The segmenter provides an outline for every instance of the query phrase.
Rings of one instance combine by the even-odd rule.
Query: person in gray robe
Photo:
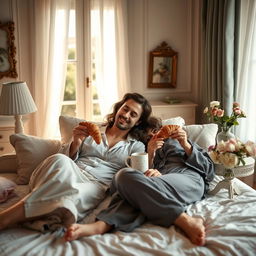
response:
[[[147,221],[165,227],[169,227],[174,224],[182,229],[194,244],[201,245],[205,244],[205,227],[201,218],[188,216],[185,211],[188,205],[204,198],[210,182],[214,176],[214,165],[207,152],[200,147],[195,143],[187,139],[186,133],[181,127],[177,130],[166,140],[160,139],[153,135],[154,128],[160,125],[157,119],[152,118],[149,129],[150,138],[147,148],[148,153],[153,163],[152,168],[145,173],[129,168],[125,168],[121,170],[114,176],[111,189],[112,193],[112,198],[109,207],[98,214],[97,217],[98,221],[92,224],[86,224],[79,227],[79,224],[71,226],[66,233],[66,240],[72,240],[81,236],[107,232],[112,229],[128,232],[133,230]]]

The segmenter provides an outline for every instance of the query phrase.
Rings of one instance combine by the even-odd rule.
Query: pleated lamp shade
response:
[[[22,81],[18,82],[13,82],[3,83],[2,88],[0,99],[0,115],[14,115],[17,121],[21,120],[21,115],[32,113],[37,111],[37,108],[32,97],[28,88],[26,82],[20,82]],[[15,122],[15,126],[20,126],[17,131],[16,127],[15,128],[15,132],[19,133],[23,133],[23,123],[17,124]]]
[[[28,88],[26,82],[11,82],[7,83],[3,83],[0,100],[0,115],[22,115],[30,113],[38,111],[37,110],[37,108],[32,97]]]

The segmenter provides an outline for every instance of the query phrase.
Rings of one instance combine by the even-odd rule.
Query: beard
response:
[[[119,128],[121,130],[128,130],[132,128],[134,126],[130,123],[132,122],[127,121],[127,119],[125,117],[121,116],[119,116],[116,123],[117,128]]]

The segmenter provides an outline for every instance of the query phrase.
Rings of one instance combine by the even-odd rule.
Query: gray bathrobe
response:
[[[109,224],[114,226],[115,229],[128,232],[148,221],[154,224],[166,227],[172,225],[178,216],[183,212],[185,212],[188,205],[202,199],[207,191],[209,183],[214,177],[214,165],[207,153],[195,143],[188,141],[192,146],[192,152],[190,156],[187,156],[184,150],[177,140],[167,139],[162,148],[157,150],[155,155],[153,168],[159,170],[163,176],[155,177],[147,177],[142,172],[129,168],[125,168],[119,171],[113,179],[111,190],[112,198],[108,208],[98,214],[97,219],[104,221]]]

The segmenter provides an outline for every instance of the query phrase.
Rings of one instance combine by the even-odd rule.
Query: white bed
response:
[[[181,231],[173,226],[169,228],[164,228],[147,223],[130,233],[116,232],[88,237],[82,238],[78,240],[70,242],[65,242],[62,236],[63,230],[56,231],[51,233],[43,233],[22,227],[11,228],[0,232],[0,256],[44,255],[51,256],[70,255],[74,256],[87,255],[91,256],[98,255],[166,255],[185,256],[194,255],[216,256],[223,255],[227,256],[231,255],[252,256],[256,256],[256,191],[239,180],[234,178],[234,181],[241,191],[241,195],[235,195],[234,199],[229,199],[228,190],[221,190],[215,195],[209,195],[203,200],[189,206],[187,212],[190,216],[201,216],[204,218],[206,227],[206,242],[205,246],[196,246],[191,243]],[[186,128],[191,138],[200,143],[204,141],[202,136],[206,136],[208,140],[211,132],[209,126],[187,126]],[[0,175],[12,180],[16,180],[18,174],[12,170],[16,165],[15,161],[10,161],[11,157],[5,161],[0,156]],[[28,192],[28,185],[17,185],[14,196],[4,203],[0,203],[0,211],[9,206],[22,197]],[[105,198],[107,199],[83,221],[86,222],[92,221],[96,213],[108,203],[109,198]],[[212,189],[222,179],[217,175],[209,188]],[[197,127],[197,134],[191,134],[191,131]],[[17,153],[19,153],[19,148],[15,147]]]
[[[229,199],[227,190],[222,190],[214,196],[207,195],[207,198],[195,204],[189,206],[187,213],[192,216],[198,215],[204,217],[206,226],[206,245],[201,247],[193,245],[184,235],[182,232],[173,226],[166,228],[152,225],[148,223],[130,233],[116,232],[103,235],[97,235],[80,239],[76,241],[66,242],[62,239],[63,232],[59,231],[43,234],[39,232],[23,228],[13,228],[0,232],[0,256],[43,255],[52,255],[56,256],[63,255],[87,255],[91,256],[96,255],[170,255],[180,256],[199,255],[212,256],[227,255],[255,256],[256,252],[256,191],[251,188],[239,180],[235,179],[236,183],[243,192],[239,195],[234,197],[234,199]],[[17,192],[21,195],[27,192],[27,186],[20,186]],[[1,209],[17,200],[18,196],[13,198],[5,204],[1,204]],[[217,175],[215,179],[212,183],[212,187],[221,179]]]

